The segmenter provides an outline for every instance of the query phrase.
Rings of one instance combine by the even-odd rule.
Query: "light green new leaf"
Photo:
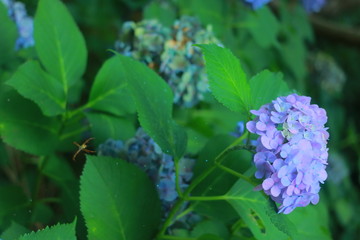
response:
[[[89,240],[97,239],[116,240],[149,240],[153,239],[160,223],[160,202],[154,185],[146,174],[136,166],[126,162],[124,160],[107,157],[88,156],[81,180],[80,200],[81,210],[85,219],[88,230],[88,236]]]
[[[37,105],[31,101],[24,98],[14,91],[10,91],[5,93],[1,93],[0,104],[0,131],[3,141],[17,149],[36,155],[46,155],[54,151],[59,140],[58,137],[58,131],[60,127],[60,121],[55,118],[50,118],[43,116]]]
[[[180,159],[186,148],[187,138],[185,130],[174,122],[172,118],[172,111],[173,95],[169,85],[154,72],[145,65],[128,57],[118,55],[119,67],[123,68],[124,76],[130,89],[137,108],[140,123],[149,136],[153,138],[155,142],[159,145],[164,152],[173,156],[177,159]]]
[[[34,22],[34,34],[36,51],[45,69],[63,85],[64,92],[67,93],[69,87],[82,76],[86,66],[87,54],[85,42],[83,37],[70,14],[62,2],[58,0],[40,0],[37,9]]]
[[[26,234],[20,237],[19,240],[71,240],[76,240],[75,225],[76,227],[76,219],[73,223],[67,224],[58,224],[49,228],[49,227],[39,231]]]
[[[227,201],[232,205],[235,210],[244,221],[250,229],[255,238],[261,240],[276,239],[280,240],[293,239],[297,239],[297,232],[295,226],[287,219],[285,215],[276,213],[275,209],[270,206],[269,201],[260,191],[254,191],[254,186],[241,179],[239,179],[229,191],[226,195]]]
[[[12,21],[8,15],[8,12],[4,4],[1,1],[0,6],[0,38],[0,65],[1,65],[7,61],[11,55],[11,53],[15,51],[15,43],[17,36],[17,31],[15,23]]]
[[[273,73],[267,70],[264,70],[253,77],[250,81],[251,92],[252,102],[252,109],[258,109],[264,104],[269,103],[274,100],[278,97],[287,95],[290,91],[287,85],[283,79],[283,75],[280,73]]]
[[[119,68],[119,61],[116,57],[112,57],[103,64],[96,77],[91,90],[90,95],[89,101],[87,105],[92,108],[101,111],[105,111],[111,113],[115,115],[123,115],[127,113],[135,113],[135,105],[133,100],[127,88],[127,82],[124,76],[123,68]]]
[[[213,44],[199,44],[198,46],[201,48],[204,54],[206,69],[208,76],[211,91],[217,100],[233,111],[240,112],[247,114],[250,107],[250,87],[247,81],[246,76],[242,68],[238,59],[233,55],[229,49],[223,48]]]
[[[119,140],[125,140],[129,139],[135,135],[136,130],[134,124],[129,120],[121,117],[113,116],[104,113],[92,112],[88,112],[86,115],[90,123],[92,131],[92,135],[96,138],[96,142],[101,143],[105,141],[110,138]]]
[[[57,81],[50,75],[43,71],[37,61],[28,61],[19,67],[19,68],[13,76],[7,83],[13,87],[24,97],[34,101],[41,109],[44,115],[50,116],[54,116],[59,114],[65,111],[66,100],[61,84]]]

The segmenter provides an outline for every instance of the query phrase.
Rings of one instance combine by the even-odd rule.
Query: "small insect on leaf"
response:
[[[97,151],[94,151],[86,149],[87,147],[87,143],[92,140],[96,138],[90,138],[88,139],[82,144],[81,145],[76,142],[73,142],[73,144],[74,144],[79,147],[78,148],[77,152],[74,154],[73,158],[73,161],[75,161],[77,155],[82,151],[86,152],[87,153],[94,153]]]

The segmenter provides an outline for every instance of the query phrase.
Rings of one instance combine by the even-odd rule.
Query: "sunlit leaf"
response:
[[[66,224],[58,224],[54,226],[45,228],[45,229],[34,232],[27,234],[24,235],[19,238],[19,240],[50,240],[48,239],[55,240],[76,240],[77,238],[76,239],[75,229],[76,221],[72,222],[74,223]]]

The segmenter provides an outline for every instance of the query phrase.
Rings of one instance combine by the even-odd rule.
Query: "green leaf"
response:
[[[65,95],[63,93],[61,84],[55,80],[52,76],[43,71],[37,61],[28,61],[19,67],[19,68],[13,76],[7,83],[9,85],[13,87],[24,97],[34,101],[41,109],[44,114],[48,116],[54,116],[59,114],[65,111],[66,103]]]
[[[243,180],[239,179],[229,191],[226,195],[227,197],[227,201],[232,205],[235,210],[248,226],[256,239],[262,240],[275,239],[297,239],[297,232],[295,226],[282,214],[277,214],[274,208],[270,204],[269,200],[259,191],[254,191],[254,186]]]
[[[0,193],[2,197],[0,199],[0,225],[5,226],[12,221],[16,221],[22,224],[27,224],[29,219],[30,215],[28,211],[28,207],[30,207],[31,202],[28,200],[20,187],[12,185],[8,185],[2,184],[0,187]]]
[[[194,237],[199,237],[205,234],[211,234],[222,237],[219,239],[228,239],[229,237],[229,232],[224,223],[220,221],[216,220],[206,220],[197,224],[193,229],[191,233],[191,236]],[[204,238],[199,238],[202,239]]]
[[[15,43],[18,35],[15,23],[12,21],[8,15],[8,13],[7,9],[3,3],[0,3],[0,37],[0,54],[1,52],[0,61],[0,65],[6,63],[11,56],[15,51]]]
[[[143,18],[146,19],[156,19],[165,26],[170,27],[171,27],[176,19],[176,8],[169,2],[167,2],[163,4],[159,4],[159,2],[153,1],[146,5],[144,9]]]
[[[88,230],[88,237],[90,240],[94,239],[121,240],[142,240],[153,239],[160,223],[160,202],[154,185],[145,173],[135,166],[122,160],[108,157],[87,156],[87,160],[81,180],[80,194],[81,210],[84,216]]]
[[[37,9],[34,22],[34,37],[36,50],[41,62],[47,71],[61,83],[66,94],[69,87],[82,76],[86,66],[87,54],[85,41],[74,21],[63,3],[58,0],[40,0]]]
[[[326,207],[321,202],[315,206],[311,206],[296,208],[293,212],[288,215],[289,220],[297,226],[297,229],[302,239],[328,240],[332,239],[329,229],[328,220],[328,213]]]
[[[100,111],[104,111],[116,115],[122,116],[128,113],[135,113],[135,105],[133,99],[130,94],[128,89],[126,88],[127,84],[125,77],[124,79],[125,74],[123,68],[119,68],[119,61],[116,57],[112,57],[105,62],[99,71],[96,77],[91,90],[90,95],[89,101],[87,105],[92,108]]]
[[[45,229],[34,232],[27,234],[24,235],[19,238],[19,240],[50,240],[48,239],[55,240],[76,240],[75,229],[76,223],[76,219],[73,223],[67,224],[58,224],[49,228],[50,227],[46,227]]]
[[[132,122],[127,119],[120,117],[112,116],[107,114],[94,112],[87,112],[86,115],[91,125],[92,133],[98,143],[101,143],[105,141],[110,138],[118,140],[125,140],[129,139],[135,135],[136,130],[133,122]]]
[[[10,226],[1,234],[1,239],[6,240],[13,240],[17,239],[22,235],[30,232],[31,231],[27,229],[21,225],[13,221],[12,221]]]
[[[187,138],[185,130],[174,122],[172,118],[172,111],[173,95],[171,89],[161,77],[143,64],[128,57],[126,57],[118,54],[119,66],[123,68],[125,73],[124,77],[127,81],[137,108],[140,123],[149,136],[153,138],[155,142],[159,145],[164,152],[173,156],[177,159],[180,159],[186,148]]]
[[[252,109],[258,109],[264,104],[270,103],[270,102],[278,97],[287,95],[290,91],[287,86],[287,85],[283,80],[283,75],[280,73],[273,73],[267,70],[264,70],[253,77],[250,81],[251,92],[252,102]]]
[[[58,133],[60,126],[60,122],[56,119],[43,116],[40,110],[36,104],[20,96],[14,91],[10,91],[1,94],[0,103],[0,131],[4,142],[18,149],[34,155],[46,155],[54,151],[59,140],[58,137]]]
[[[263,48],[267,48],[273,46],[279,46],[277,38],[280,28],[279,22],[269,8],[265,6],[255,11],[251,11],[246,21],[249,26],[249,30],[253,37],[256,42]]]
[[[208,76],[211,91],[217,100],[233,111],[240,112],[248,114],[250,106],[250,87],[247,81],[246,76],[242,68],[238,59],[233,55],[229,49],[223,48],[213,44],[199,44],[198,46],[201,48],[204,54],[206,69]]]

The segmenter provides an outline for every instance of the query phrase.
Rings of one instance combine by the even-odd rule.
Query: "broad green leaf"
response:
[[[102,67],[99,71],[96,77],[91,90],[90,95],[89,101],[87,105],[88,106],[94,109],[111,113],[117,115],[122,115],[135,112],[135,104],[131,96],[127,87],[127,83],[125,77],[124,69],[119,67],[119,61],[116,57],[112,57],[105,62]]]
[[[60,126],[60,122],[56,119],[43,116],[37,105],[31,101],[23,98],[14,91],[11,91],[1,94],[0,103],[0,132],[4,142],[17,149],[36,155],[46,155],[54,151],[58,142],[58,133]]]
[[[280,27],[279,22],[269,8],[265,6],[255,11],[250,12],[248,17],[246,21],[249,26],[249,30],[253,37],[256,42],[263,48],[267,48],[273,46],[279,46],[277,38],[279,33]]]
[[[27,224],[31,214],[28,212],[31,202],[29,201],[20,187],[13,185],[8,185],[2,184],[0,187],[0,193],[2,197],[0,199],[0,225],[5,226],[11,223],[11,221],[15,221],[21,224]]]
[[[161,77],[143,64],[128,57],[118,55],[119,65],[118,67],[122,67],[125,74],[124,77],[127,81],[137,108],[140,123],[149,136],[153,138],[155,142],[159,145],[164,152],[173,156],[177,159],[180,159],[186,148],[187,138],[185,130],[174,122],[172,118],[172,111],[173,95],[171,89]]]
[[[65,111],[66,101],[65,96],[60,83],[53,78],[53,77],[42,70],[38,62],[34,61],[28,61],[19,67],[19,68],[13,76],[7,83],[13,87],[24,97],[34,101],[41,109],[44,115],[50,116],[54,116],[59,114]]]
[[[283,77],[281,73],[273,73],[267,70],[264,70],[253,77],[250,81],[251,92],[252,102],[252,109],[259,109],[263,105],[269,103],[274,100],[278,97],[287,95],[290,91],[287,86],[287,84],[283,81]]]
[[[240,112],[247,114],[250,107],[250,88],[243,70],[238,59],[233,55],[229,49],[223,48],[213,44],[199,44],[198,46],[201,48],[204,54],[206,69],[208,76],[211,91],[217,100],[233,111]]]
[[[47,71],[61,83],[66,94],[69,87],[75,83],[82,75],[86,66],[87,54],[85,41],[76,24],[63,3],[59,0],[40,0],[37,9],[34,22],[34,34],[36,50],[41,62]]]
[[[213,234],[213,235],[221,237],[220,239],[228,239],[229,237],[229,232],[226,226],[223,222],[216,220],[205,220],[201,222],[197,224],[196,224],[191,233],[192,238],[193,237],[200,237],[204,235],[205,234]],[[204,238],[198,238],[201,239],[206,239]]]
[[[90,123],[92,131],[92,135],[96,138],[96,142],[101,143],[105,141],[109,138],[119,140],[126,140],[134,136],[136,131],[134,123],[129,120],[122,117],[112,116],[107,114],[95,112],[87,112],[86,115]]]
[[[259,191],[254,191],[254,186],[243,180],[239,179],[229,191],[226,195],[227,201],[232,205],[235,210],[244,221],[250,229],[255,238],[261,240],[276,239],[280,240],[291,239],[298,239],[296,228],[283,214],[277,214],[275,209],[270,204],[269,200]]]
[[[290,221],[295,224],[300,235],[302,240],[303,239],[329,240],[332,239],[329,227],[328,211],[321,201],[319,204],[315,206],[311,205],[306,207],[296,208],[291,214],[287,215]]]
[[[12,221],[10,226],[1,234],[1,239],[6,240],[13,240],[17,239],[22,235],[30,232],[31,231],[27,229],[23,226],[13,221]]]
[[[87,156],[87,161],[81,178],[80,193],[81,210],[85,219],[88,230],[88,236],[89,240],[95,239],[120,240],[148,240],[153,239],[160,223],[160,202],[155,187],[146,174],[137,167],[120,159],[107,157]]]
[[[6,63],[11,56],[14,51],[15,53],[15,44],[17,36],[18,35],[15,23],[12,21],[8,15],[8,12],[4,4],[1,1],[0,6],[0,38],[0,65]]]
[[[50,227],[46,227],[45,229],[34,232],[27,234],[24,235],[19,238],[19,240],[71,240],[77,240],[75,231],[76,221],[72,222],[74,223],[66,224],[58,224],[54,226]]]

